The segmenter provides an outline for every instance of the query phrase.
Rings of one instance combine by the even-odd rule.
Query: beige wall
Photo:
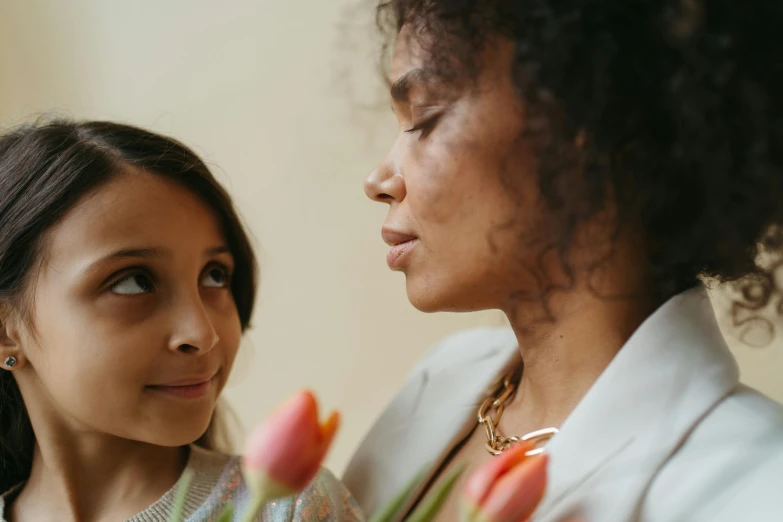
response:
[[[396,389],[415,360],[431,344],[448,332],[480,324],[503,324],[498,313],[463,315],[423,315],[407,304],[401,276],[387,272],[379,230],[385,210],[365,199],[360,181],[384,151],[396,128],[388,108],[361,109],[372,100],[375,52],[367,10],[356,12],[346,0],[249,0],[225,2],[210,0],[68,0],[1,0],[0,5],[0,125],[6,126],[51,110],[81,118],[108,118],[128,121],[182,138],[204,156],[231,190],[258,241],[263,277],[258,313],[227,394],[246,426],[252,426],[285,396],[304,385],[316,389],[327,407],[339,407],[345,414],[345,427],[329,462],[339,472],[364,431]],[[783,382],[777,377],[783,367],[783,348],[776,346],[764,349],[737,348],[747,380],[783,400]]]

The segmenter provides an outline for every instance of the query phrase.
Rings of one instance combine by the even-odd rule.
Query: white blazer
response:
[[[543,522],[558,522],[571,516],[590,522],[660,521],[707,522],[783,521],[783,406],[739,383],[738,368],[720,332],[705,289],[697,288],[673,298],[643,323],[609,365],[546,447],[550,457],[549,488],[533,520]],[[425,464],[442,462],[452,449],[475,430],[477,408],[510,365],[518,363],[517,341],[509,328],[475,330],[455,335],[435,347],[416,365],[409,379],[368,433],[346,470],[344,480],[366,513],[373,513],[407,483]]]

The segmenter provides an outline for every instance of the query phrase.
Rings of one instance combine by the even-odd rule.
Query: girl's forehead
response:
[[[122,173],[81,199],[52,229],[48,235],[48,253],[50,258],[80,258],[101,251],[109,251],[127,248],[167,247],[172,248],[184,243],[202,242],[212,247],[224,240],[216,215],[196,194],[174,181],[158,175],[141,172]]]

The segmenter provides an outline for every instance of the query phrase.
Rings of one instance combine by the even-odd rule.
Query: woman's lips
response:
[[[392,247],[387,255],[387,263],[390,269],[397,270],[403,268],[411,252],[418,243],[418,239],[411,239],[411,240],[392,246]]]
[[[390,227],[382,227],[382,238],[386,244],[393,247],[397,245],[405,243],[417,239],[415,235],[399,231]]]
[[[403,267],[412,250],[418,242],[418,238],[411,234],[399,231],[390,227],[382,227],[382,237],[385,243],[392,247],[387,256],[387,264],[393,270],[398,270]]]

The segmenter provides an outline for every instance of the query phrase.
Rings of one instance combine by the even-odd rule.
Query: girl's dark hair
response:
[[[770,291],[770,274],[756,263],[764,251],[777,254],[783,244],[783,64],[783,2],[719,0],[383,0],[377,7],[377,22],[391,44],[403,28],[424,50],[428,66],[447,81],[474,81],[481,69],[481,52],[498,36],[516,44],[510,73],[525,108],[525,137],[536,137],[537,182],[546,207],[559,231],[549,246],[562,253],[572,240],[575,227],[605,208],[609,193],[617,208],[617,223],[640,223],[648,251],[647,261],[658,299],[664,299],[698,284],[699,277],[730,282],[749,275],[765,288],[744,287],[741,291],[756,298],[749,306],[760,308],[772,297],[780,299],[780,289]]]
[[[217,215],[236,264],[232,285],[232,289],[243,331],[249,326],[255,300],[256,266],[253,250],[230,198],[198,156],[178,141],[131,126],[108,122],[86,122],[55,121],[38,125],[23,126],[0,137],[0,306],[22,309],[34,267],[40,258],[45,234],[81,197],[111,180],[129,166],[174,180],[201,198]],[[0,493],[29,477],[35,438],[19,389],[11,372],[0,370]],[[214,443],[216,420],[214,416],[210,427],[197,444],[209,447]]]

